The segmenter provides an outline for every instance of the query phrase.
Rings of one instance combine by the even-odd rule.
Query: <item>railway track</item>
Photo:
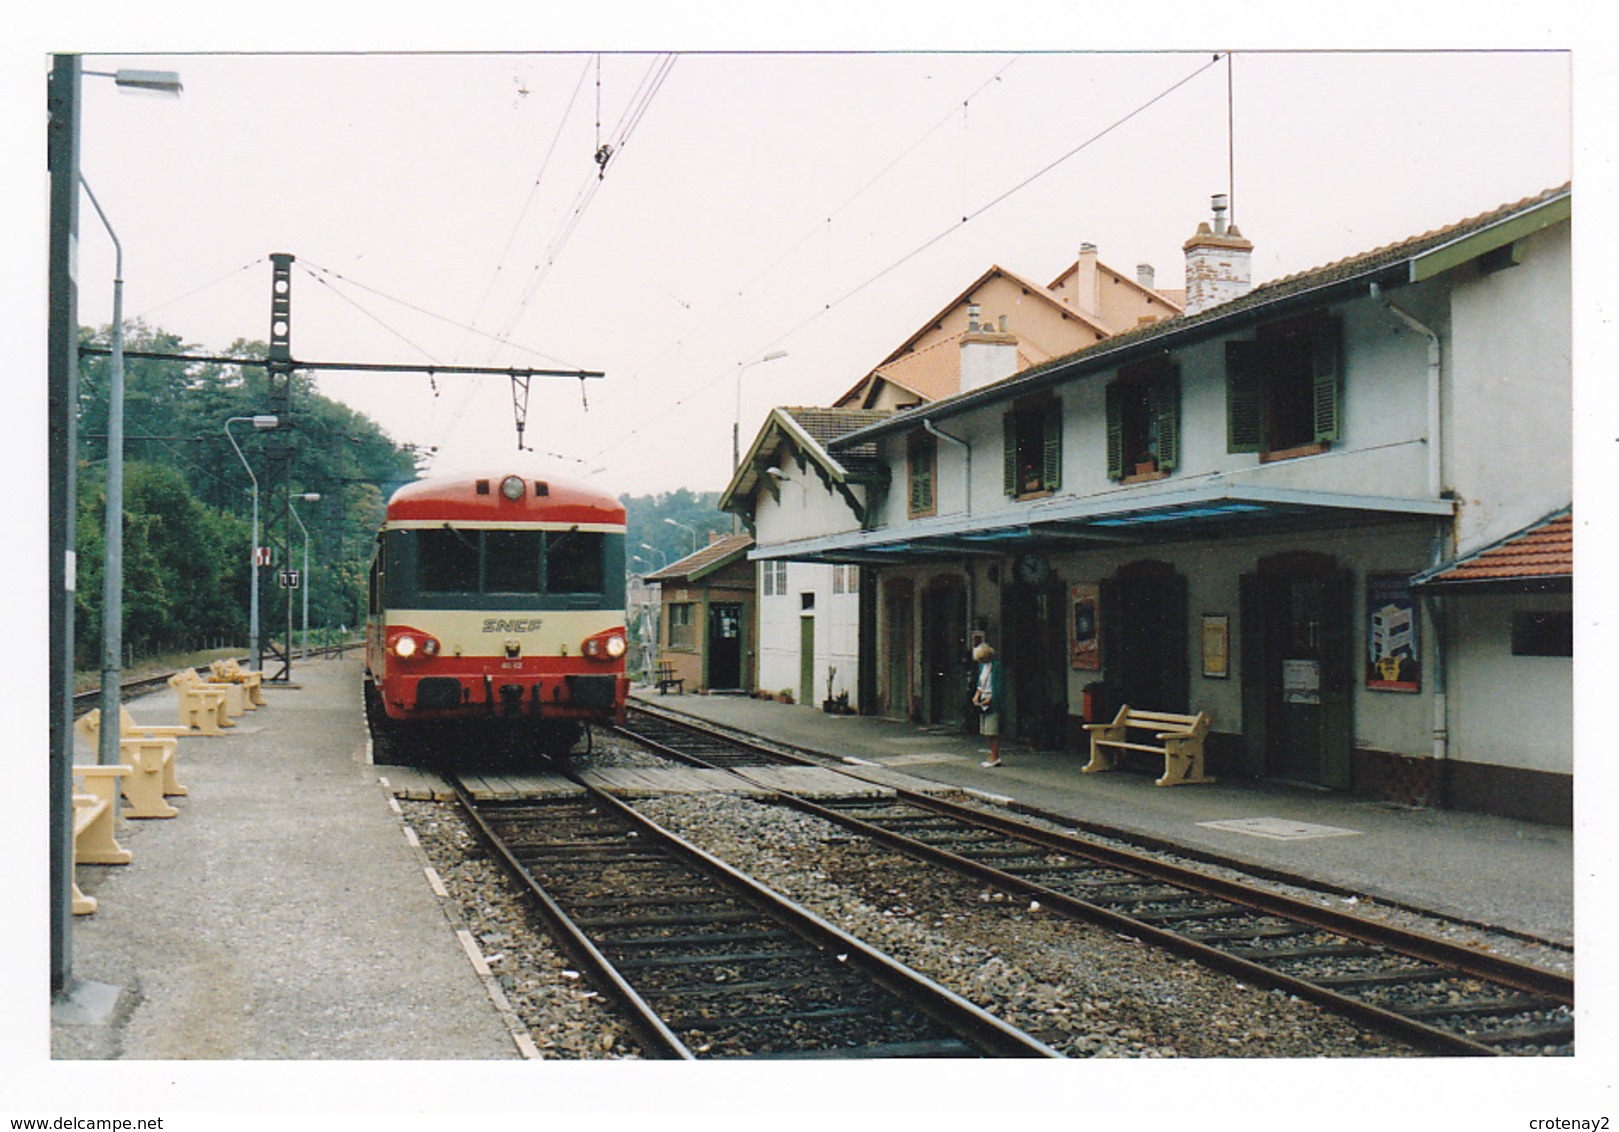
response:
[[[575,780],[581,791],[536,801],[480,803],[458,784],[459,801],[496,854],[525,885],[561,944],[624,1009],[645,1050],[653,1056],[684,1059],[757,1058],[1057,1057],[1049,1048],[817,918],[654,824],[624,804]]]
[[[1324,908],[1265,889],[1197,872],[1149,853],[1136,852],[899,789],[891,797],[817,802],[777,792],[781,801],[920,859],[952,869],[1063,914],[1128,934],[1260,985],[1279,988],[1427,1051],[1452,1055],[1573,1054],[1572,979]],[[637,710],[625,733],[671,758],[729,769],[747,778],[747,766],[823,762],[736,740],[712,731]]]

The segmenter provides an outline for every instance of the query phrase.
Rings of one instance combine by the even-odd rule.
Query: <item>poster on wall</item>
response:
[[[1229,616],[1225,614],[1204,614],[1202,620],[1202,675],[1207,678],[1225,679],[1229,677]]]
[[[1374,575],[1367,579],[1366,687],[1370,690],[1396,692],[1420,692],[1420,676],[1419,619],[1414,598],[1405,575]]]
[[[1070,650],[1071,668],[1082,671],[1101,671],[1099,623],[1099,585],[1095,583],[1082,583],[1071,586]]]

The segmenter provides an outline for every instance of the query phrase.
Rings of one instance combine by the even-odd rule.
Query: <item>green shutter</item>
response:
[[[1062,452],[1062,413],[1060,403],[1047,409],[1043,415],[1042,490],[1055,492],[1061,488]]]
[[[1154,391],[1157,438],[1157,465],[1159,471],[1168,472],[1178,465],[1179,451],[1180,395],[1179,366],[1170,366],[1158,380]]]
[[[932,437],[918,437],[912,441],[909,447],[909,509],[911,514],[921,514],[932,510],[934,506],[934,491],[933,478],[936,446],[931,441]]]
[[[1342,330],[1341,319],[1333,318],[1312,336],[1312,367],[1314,407],[1314,430],[1316,442],[1334,441],[1339,439],[1341,427],[1342,377],[1341,354]]]
[[[1107,474],[1110,479],[1117,480],[1123,478],[1123,433],[1121,384],[1116,381],[1106,387],[1106,452]]]
[[[1228,452],[1261,452],[1263,445],[1263,388],[1259,363],[1260,351],[1258,344],[1250,341],[1228,341],[1226,345],[1226,385],[1228,444]]]
[[[1003,418],[1003,490],[1005,495],[1012,496],[1018,495],[1017,472],[1017,442],[1016,413],[1008,412]]]

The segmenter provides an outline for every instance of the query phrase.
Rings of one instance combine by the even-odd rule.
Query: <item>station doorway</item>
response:
[[[1260,560],[1258,572],[1241,578],[1241,658],[1245,767],[1250,773],[1338,789],[1350,788],[1354,673],[1351,579],[1329,556],[1299,552]]]
[[[1054,750],[1067,745],[1068,679],[1066,585],[1052,575],[1039,583],[1017,581],[1003,592],[1004,641],[992,642],[1002,663],[1010,705],[1010,734]],[[1003,734],[1008,720],[1003,716]]]
[[[911,693],[912,641],[914,585],[909,578],[893,578],[888,581],[884,590],[884,642],[885,650],[882,712],[886,717],[908,719],[912,714]]]
[[[965,722],[967,705],[971,695],[967,638],[967,609],[965,585],[959,576],[947,576],[933,580],[924,591],[922,619],[923,668],[926,675],[923,714],[926,721],[933,724],[960,725]]]
[[[1145,560],[1122,566],[1112,579],[1104,580],[1100,588],[1101,628],[1105,704],[1103,714],[1110,717],[1123,704],[1148,711],[1188,712],[1189,688],[1187,579],[1166,562]]]
[[[742,687],[742,606],[738,603],[714,603],[709,606],[707,651],[708,665],[707,687],[719,690],[735,690]]]

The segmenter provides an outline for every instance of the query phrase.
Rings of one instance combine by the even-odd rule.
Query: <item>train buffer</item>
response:
[[[192,669],[184,669],[169,677],[168,682],[179,696],[179,720],[188,730],[213,737],[224,734],[223,728],[236,726],[229,716],[224,686],[203,684]]]
[[[119,845],[115,838],[115,802],[119,780],[131,772],[124,766],[74,765],[73,776],[83,781],[83,789],[73,793],[73,847],[75,871],[78,864],[120,865],[129,863],[132,858],[130,851]],[[98,906],[95,898],[87,896],[79,889],[75,877],[72,894],[72,911],[74,915],[92,914]]]
[[[255,671],[242,669],[235,659],[225,659],[211,662],[209,668],[216,682],[236,684],[242,686],[245,694],[245,705],[248,710],[255,710],[266,703],[262,690],[262,673]]]
[[[674,668],[671,662],[660,662],[657,667],[655,685],[660,694],[666,694],[669,688],[674,687],[678,693],[683,694],[683,678],[675,675]]]
[[[1165,772],[1154,784],[1160,786],[1214,782],[1214,778],[1204,774],[1204,742],[1211,724],[1207,712],[1199,712],[1194,715],[1134,709],[1126,705],[1121,707],[1112,723],[1085,724],[1091,743],[1090,762],[1082,769],[1085,774],[1115,769],[1115,752],[1122,750],[1142,751],[1162,756],[1165,761]],[[1133,742],[1128,738],[1132,730],[1153,732],[1156,743]]]
[[[129,818],[166,818],[175,816],[180,812],[165,801],[166,797],[187,795],[188,789],[176,781],[175,765],[178,743],[174,736],[139,736],[120,726],[120,764],[130,769],[130,773],[122,779],[122,792],[127,805],[123,813]],[[100,710],[96,709],[81,717],[73,726],[94,748],[100,741]]]

